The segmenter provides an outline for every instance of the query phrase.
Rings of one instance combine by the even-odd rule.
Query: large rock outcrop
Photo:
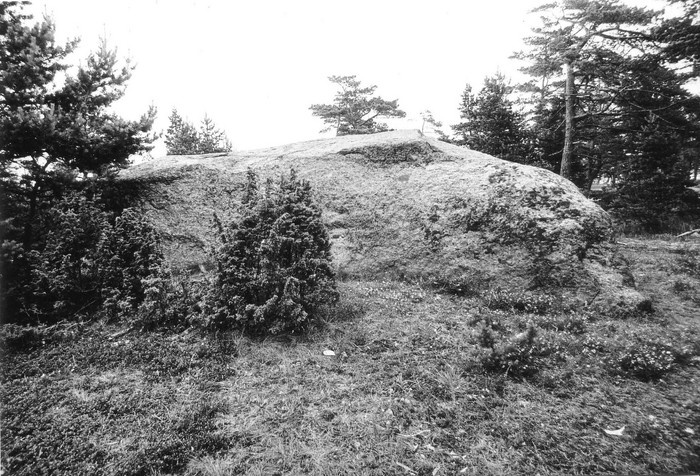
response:
[[[203,156],[169,156],[132,167],[121,175],[126,181],[135,179],[152,185],[142,208],[166,235],[166,253],[176,267],[196,269],[207,262],[207,248],[216,242],[212,226],[213,214],[236,216],[248,167],[252,168],[263,178],[289,172],[290,166],[311,182],[332,236],[335,261],[341,275],[356,277],[383,277],[421,280],[467,292],[493,288],[522,289],[547,286],[575,290],[592,297],[620,290],[628,301],[639,297],[630,288],[624,289],[622,276],[613,269],[614,260],[609,243],[612,233],[611,220],[605,211],[583,196],[573,184],[550,171],[500,160],[490,156],[425,137],[416,131],[399,131],[370,135],[337,137],[253,151]]]

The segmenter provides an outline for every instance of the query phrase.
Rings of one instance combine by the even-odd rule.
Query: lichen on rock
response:
[[[577,289],[587,299],[601,302],[618,295],[631,302],[642,297],[618,278],[619,272],[611,259],[612,222],[608,214],[587,198],[571,183],[546,170],[505,161],[461,147],[426,138],[416,131],[396,131],[370,135],[338,137],[215,157],[168,157],[133,167],[123,174],[126,178],[169,174],[177,178],[161,190],[160,204],[167,203],[167,209],[157,209],[145,203],[143,208],[168,235],[193,237],[188,247],[173,239],[168,253],[172,262],[185,268],[207,260],[206,248],[212,244],[211,215],[236,214],[247,168],[253,168],[262,178],[274,177],[294,167],[301,178],[311,181],[331,236],[336,266],[348,277],[375,279],[381,277],[423,281],[477,292],[500,287],[511,289]]]

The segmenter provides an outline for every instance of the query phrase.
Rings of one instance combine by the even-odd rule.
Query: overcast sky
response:
[[[386,99],[397,99],[407,118],[391,125],[398,128],[420,128],[419,112],[429,108],[437,119],[450,126],[458,121],[457,108],[462,91],[468,82],[479,89],[484,77],[499,70],[514,78],[518,65],[508,57],[519,48],[536,18],[526,13],[545,0],[455,0],[409,1],[354,0],[347,3],[327,0],[255,0],[239,1],[209,0],[54,0],[34,2],[34,12],[47,12],[55,18],[58,38],[81,37],[80,58],[96,48],[101,35],[124,57],[130,57],[137,66],[124,97],[116,106],[118,114],[136,119],[152,103],[159,109],[155,130],[165,131],[172,107],[197,125],[206,112],[228,135],[235,149],[259,148],[321,137],[322,122],[309,113],[310,104],[331,102],[336,88],[326,79],[331,75],[355,75],[365,84],[378,86],[377,93]],[[162,146],[155,149],[154,155],[165,154]]]

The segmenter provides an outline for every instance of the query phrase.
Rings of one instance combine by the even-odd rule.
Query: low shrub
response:
[[[677,348],[669,343],[657,342],[638,342],[625,347],[617,358],[617,362],[621,370],[634,377],[644,381],[657,380],[673,370],[677,364],[685,363],[692,355],[692,351],[689,347]]]
[[[30,349],[42,341],[43,335],[40,329],[32,326],[22,326],[8,323],[0,326],[0,347],[5,351],[13,351]]]
[[[590,316],[582,313],[570,313],[568,314],[543,314],[537,317],[536,322],[539,328],[548,329],[580,335],[585,333]]]
[[[467,275],[455,278],[437,277],[430,280],[430,284],[440,293],[463,297],[475,297],[479,295],[479,290],[483,288],[485,284],[483,280],[475,276]]]
[[[555,301],[554,297],[547,294],[527,292],[516,292],[498,289],[488,292],[485,297],[485,302],[488,309],[516,312],[536,314],[544,315],[554,307]]]
[[[480,346],[484,348],[488,348],[492,349],[496,343],[496,341],[491,328],[489,325],[483,325],[478,332],[477,341]]]
[[[684,301],[688,301],[692,302],[696,304],[700,304],[700,289],[693,283],[687,280],[681,279],[677,279],[673,284],[673,292]]]
[[[243,199],[241,219],[224,225],[217,220],[221,244],[213,256],[218,268],[207,298],[207,311],[209,323],[217,327],[235,326],[255,334],[303,331],[321,307],[334,304],[338,298],[330,248],[331,244],[327,229],[321,219],[321,211],[313,201],[311,185],[306,181],[299,180],[293,169],[288,177],[283,176],[276,182],[268,180],[262,190],[258,189],[256,174],[250,169]]]
[[[141,215],[132,209],[127,209],[115,219],[114,225],[104,229],[96,251],[97,272],[104,309],[115,315],[123,315],[135,312],[146,297],[145,281],[159,272],[163,259],[159,237],[152,225]]]
[[[693,285],[687,281],[682,279],[678,279],[674,282],[673,286],[673,290],[675,294],[681,295],[693,289]]]
[[[700,256],[696,247],[687,246],[683,246],[674,251],[678,256],[676,261],[680,271],[690,276],[700,278]]]
[[[202,314],[208,283],[204,280],[196,280],[186,276],[174,273],[166,266],[162,265],[153,269],[151,274],[142,280],[144,297],[136,312],[132,314],[134,323],[144,328],[151,328],[163,326],[173,327],[199,324],[199,319]]]
[[[619,366],[624,371],[642,380],[649,380],[658,379],[673,369],[675,358],[672,351],[665,346],[656,344],[647,343],[637,346],[631,347],[624,350],[618,359]]]
[[[497,373],[502,373],[515,378],[529,377],[537,373],[538,369],[535,358],[538,353],[535,340],[537,335],[534,325],[530,324],[525,331],[506,340],[497,340],[489,326],[485,325],[479,330],[477,340],[480,346],[486,350],[480,355],[480,363],[485,371]]]
[[[634,319],[645,320],[653,317],[656,312],[653,301],[649,298],[643,298],[635,304],[621,299],[616,301],[611,299],[595,302],[591,307],[599,316],[611,320],[630,320]]]
[[[6,225],[9,220],[0,220],[0,314],[2,322],[15,322],[28,317],[29,311],[24,305],[33,294],[30,286],[31,278],[31,268],[29,262],[29,257],[23,245],[18,241],[6,239],[7,235]]]
[[[35,249],[26,252],[18,243],[3,242],[3,263],[8,259],[18,266],[22,265],[23,279],[13,279],[12,295],[6,310],[10,321],[29,323],[57,321],[63,319],[75,320],[102,310],[114,317],[134,312],[145,298],[144,282],[162,262],[159,238],[154,228],[140,215],[129,208],[116,218],[102,209],[95,200],[73,193],[57,203],[42,218],[42,226],[47,232]]]
[[[108,215],[91,200],[79,195],[70,195],[51,208],[43,218],[47,232],[44,242],[39,248],[28,252],[32,279],[28,285],[31,291],[25,295],[24,308],[29,310],[28,314],[42,321],[57,320],[73,316],[77,317],[98,310],[102,301],[99,262],[105,259],[100,257],[97,250],[101,245],[103,232],[110,227]]]
[[[588,357],[588,356],[592,357],[610,354],[614,349],[615,343],[607,339],[596,334],[587,334],[580,340],[581,350],[581,354]]]

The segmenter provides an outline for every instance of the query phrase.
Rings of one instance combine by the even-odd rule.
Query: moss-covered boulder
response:
[[[121,174],[124,180],[143,179],[155,185],[141,206],[166,235],[167,256],[176,267],[197,269],[207,265],[207,248],[213,244],[212,215],[237,214],[248,167],[253,169],[263,178],[274,177],[294,166],[300,177],[311,181],[332,236],[335,262],[342,276],[365,278],[391,278],[420,280],[458,292],[477,292],[492,288],[523,289],[541,288],[571,290],[589,300],[601,302],[619,297],[632,306],[643,299],[620,277],[619,264],[613,256],[611,219],[605,211],[582,195],[572,183],[547,170],[503,161],[471,150],[428,138],[415,131],[398,131],[377,134],[324,139],[253,151],[201,156],[170,156],[137,165]]]

